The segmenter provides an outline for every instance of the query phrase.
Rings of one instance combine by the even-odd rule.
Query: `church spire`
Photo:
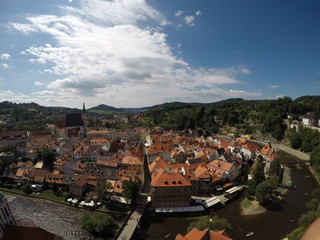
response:
[[[85,107],[85,103],[83,101],[83,112],[82,112],[85,116],[86,112]]]

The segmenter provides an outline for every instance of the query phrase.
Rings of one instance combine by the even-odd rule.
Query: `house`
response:
[[[223,182],[228,181],[233,181],[239,176],[240,172],[240,167],[239,165],[238,167],[236,163],[231,163],[222,161],[218,159],[216,159],[208,164],[208,167],[211,171],[219,176]]]
[[[84,192],[87,190],[87,183],[86,179],[82,178],[76,180],[69,185],[69,192],[75,196],[80,197],[82,197]]]
[[[177,235],[175,239],[176,240],[232,240],[228,235],[225,230],[219,231],[216,232],[216,231],[211,230],[208,228],[201,231],[196,228],[193,228],[191,231],[184,236],[180,234]]]
[[[151,174],[156,171],[160,169],[166,168],[170,166],[169,165],[163,158],[159,156],[160,157],[158,157],[150,164],[149,164],[148,168],[149,166],[149,171]]]
[[[315,123],[315,113],[313,112],[308,112],[307,114],[303,116],[302,121],[303,125],[308,126],[313,126]]]
[[[191,194],[191,183],[189,179],[184,176],[180,173],[174,173],[173,171],[166,169],[160,169],[153,173],[151,183],[152,190],[151,191],[152,205],[155,207],[183,207],[190,206]]]
[[[31,178],[29,178],[31,182],[36,184],[43,185],[47,174],[48,174],[50,173],[46,170],[40,169],[32,169],[29,176]]]
[[[143,160],[137,157],[131,156],[125,156],[124,158],[123,156],[121,163],[129,170],[137,170],[139,172],[143,173],[143,169],[144,163],[143,165]]]

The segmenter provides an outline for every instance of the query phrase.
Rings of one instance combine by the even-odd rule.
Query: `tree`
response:
[[[257,165],[256,166],[256,167],[253,172],[253,177],[252,179],[255,186],[256,186],[265,180],[264,171],[265,163],[261,161],[259,161]]]
[[[291,144],[291,147],[295,149],[297,149],[301,147],[302,141],[301,134],[295,131],[295,129],[294,129],[290,130],[290,131],[288,135],[288,138]]]
[[[310,155],[310,161],[311,163],[318,172],[319,172],[320,166],[320,144],[314,148],[313,149]]]
[[[136,177],[133,179],[131,178],[128,180],[123,181],[123,195],[126,200],[126,201],[131,203],[131,206],[135,206],[137,202],[138,194],[141,187],[141,180],[137,177]]]
[[[214,231],[218,231],[227,229],[231,229],[231,224],[227,221],[229,220],[222,218],[217,217],[219,216],[215,216],[210,218],[209,216],[204,216],[206,217],[201,217],[196,221],[189,224],[187,231],[189,232],[194,228],[196,228],[200,230],[205,230],[203,229],[209,228]]]
[[[118,226],[113,218],[110,216],[102,213],[92,214],[91,214],[86,213],[81,216],[80,222],[81,220],[81,228],[86,230],[92,234],[96,236],[104,237],[109,236],[107,237],[112,237],[115,235],[116,231],[118,228]]]
[[[98,196],[98,198],[102,201],[106,200],[110,194],[111,193],[107,190],[109,190],[113,187],[112,186],[110,182],[103,181],[95,187],[94,191]]]
[[[32,193],[31,185],[28,183],[24,185],[21,187],[21,189],[24,193],[28,194]]]
[[[50,170],[54,169],[53,168],[53,164],[55,160],[55,154],[52,150],[48,148],[44,148],[42,151],[41,156],[45,167],[49,169]]]
[[[261,204],[265,203],[266,201],[271,200],[271,199],[273,192],[274,188],[270,182],[269,181],[265,181],[257,185],[257,186],[255,194],[256,198],[259,202]]]
[[[281,172],[281,165],[280,160],[281,159],[277,158],[275,159],[271,162],[270,167],[268,173],[269,175],[280,176]]]
[[[55,195],[57,195],[57,194],[59,190],[59,188],[56,182],[54,182],[52,186],[52,190]]]
[[[4,145],[2,148],[2,152],[7,152],[5,153],[12,152],[17,153],[16,149],[17,148],[12,145]]]
[[[63,192],[63,195],[62,195],[64,199],[64,201],[67,201],[67,199],[72,197],[72,194],[68,192]]]

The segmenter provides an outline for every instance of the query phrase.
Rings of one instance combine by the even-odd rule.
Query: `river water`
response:
[[[30,199],[29,198],[19,197],[11,195],[7,195],[8,201],[12,211],[16,219],[25,222],[33,221],[35,225],[48,231],[56,234],[63,237],[66,240],[86,240],[95,239],[90,236],[84,231],[80,227],[80,216],[85,212],[82,210],[76,209],[69,207],[51,203],[49,202]]]
[[[214,213],[220,217],[227,218],[233,228],[232,230],[226,232],[235,240],[249,239],[264,240],[275,240],[283,238],[286,234],[290,232],[298,226],[298,220],[301,214],[306,211],[305,205],[311,198],[310,194],[314,188],[318,186],[316,181],[310,173],[307,167],[302,167],[300,168],[292,168],[291,173],[293,184],[298,187],[295,189],[289,190],[285,199],[284,204],[278,206],[264,213],[248,216],[244,216],[240,214],[240,204],[243,199],[243,196],[232,202],[216,212]],[[151,220],[147,227],[148,235],[147,240],[163,240],[161,239],[173,240],[178,233],[185,235],[189,224],[192,220],[185,218],[168,218],[164,219]],[[293,157],[283,152],[279,152],[280,156],[285,160],[287,158],[291,160]],[[244,236],[249,232],[254,232],[254,236],[249,237]]]

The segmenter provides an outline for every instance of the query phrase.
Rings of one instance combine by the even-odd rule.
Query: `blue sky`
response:
[[[306,1],[288,0],[284,1],[228,0],[204,0],[200,1],[186,0],[115,0],[111,1],[93,0],[0,0],[0,101],[27,102],[35,102],[47,106],[64,106],[81,108],[83,100],[89,108],[103,103],[117,107],[142,107],[172,101],[195,102],[213,102],[229,98],[239,97],[247,99],[273,99],[285,96],[296,98],[303,95],[318,95],[320,90],[320,1]]]

